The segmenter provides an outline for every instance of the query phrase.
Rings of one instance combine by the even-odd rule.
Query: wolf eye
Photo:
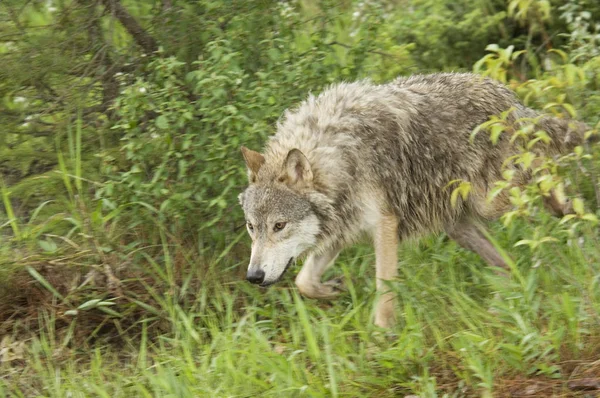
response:
[[[274,231],[276,232],[280,231],[285,227],[287,223],[285,222],[279,222],[274,225]]]
[[[254,228],[252,224],[248,222],[247,223],[247,227],[251,233],[252,231],[253,233]]]

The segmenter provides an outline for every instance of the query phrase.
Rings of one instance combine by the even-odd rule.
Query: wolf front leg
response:
[[[322,299],[330,299],[336,297],[341,291],[342,282],[338,280],[334,280],[322,283],[321,278],[323,274],[334,262],[340,250],[332,248],[320,255],[310,254],[296,278],[295,282],[301,294],[309,298]]]
[[[397,277],[398,273],[397,267],[398,259],[398,221],[396,217],[387,215],[382,217],[380,222],[375,231],[374,239],[374,243],[376,258],[376,279],[377,289],[379,296],[375,312],[375,324],[380,327],[388,328],[394,325],[396,319],[395,312],[396,295],[391,289],[390,282]]]

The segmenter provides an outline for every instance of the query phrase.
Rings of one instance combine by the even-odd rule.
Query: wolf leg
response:
[[[387,328],[391,327],[395,322],[395,309],[396,295],[391,289],[389,282],[397,277],[398,273],[397,267],[398,265],[398,231],[397,218],[394,216],[383,216],[375,231],[374,242],[376,258],[376,276],[377,290],[379,294],[375,315],[375,324],[380,327]]]
[[[573,214],[574,212],[571,201],[562,199],[554,190],[551,190],[548,197],[544,196],[543,201],[545,207],[553,216],[561,218],[568,214]]]
[[[508,266],[503,258],[493,245],[482,232],[483,226],[471,220],[463,220],[456,224],[446,230],[447,234],[460,245],[465,248],[475,252],[490,265],[508,270]]]
[[[340,293],[342,284],[340,280],[333,280],[328,282],[322,283],[321,278],[323,274],[333,263],[340,251],[339,249],[331,249],[321,255],[310,254],[296,278],[295,282],[301,294],[309,298],[324,299],[332,299]]]

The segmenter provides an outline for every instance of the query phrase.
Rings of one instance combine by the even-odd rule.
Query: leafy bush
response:
[[[567,395],[567,380],[590,377],[597,369],[600,318],[598,228],[598,146],[579,147],[571,154],[541,161],[530,148],[547,140],[544,133],[525,127],[514,134],[523,151],[506,162],[506,170],[491,195],[507,193],[514,207],[492,228],[495,244],[512,254],[510,278],[496,278],[479,257],[438,236],[403,246],[399,278],[394,283],[400,303],[395,339],[389,339],[371,324],[374,280],[372,251],[360,247],[341,253],[335,273],[343,273],[349,291],[336,302],[323,305],[301,298],[284,283],[268,290],[255,289],[240,278],[249,252],[233,250],[245,233],[236,195],[247,182],[239,145],[259,148],[270,135],[281,112],[334,81],[368,78],[381,82],[403,74],[443,70],[471,70],[505,81],[528,104],[561,117],[574,116],[596,127],[600,113],[598,24],[600,5],[597,1],[553,0],[262,1],[187,0],[151,2],[133,0],[53,2],[7,0],[0,7],[2,37],[15,42],[0,42],[0,76],[0,166],[6,183],[0,182],[3,211],[0,261],[1,368],[0,391],[20,396],[208,396],[241,395],[451,396]],[[550,187],[571,196],[575,213],[556,220],[541,207]],[[512,167],[530,169],[535,182],[522,189],[511,187]],[[477,131],[495,138],[506,132],[505,115],[498,115]],[[470,184],[462,183],[453,194],[454,201],[469,194]],[[122,4],[120,13],[108,7]],[[123,9],[132,18],[122,21]],[[524,387],[526,377],[536,381]]]
[[[151,208],[151,218],[157,217],[169,225],[172,232],[179,231],[197,232],[202,245],[211,245],[218,238],[235,230],[242,218],[235,198],[247,180],[238,148],[242,145],[258,148],[273,131],[274,124],[284,109],[302,100],[307,92],[322,89],[326,83],[335,81],[341,76],[350,80],[369,75],[379,78],[390,78],[402,68],[402,63],[390,64],[407,55],[404,47],[384,48],[385,53],[376,52],[364,57],[377,38],[373,34],[382,18],[374,17],[357,30],[370,32],[370,38],[363,38],[358,48],[350,50],[343,46],[341,53],[328,28],[322,27],[308,32],[295,30],[295,25],[302,22],[299,14],[288,8],[282,8],[280,12],[286,17],[270,31],[258,33],[264,40],[248,37],[253,31],[244,31],[245,39],[254,43],[254,48],[240,48],[236,31],[228,31],[204,44],[205,52],[189,66],[172,56],[160,56],[147,64],[145,77],[121,74],[122,92],[114,106],[119,122],[112,127],[113,136],[119,135],[121,144],[118,154],[112,148],[103,154],[104,172],[108,180],[95,195],[111,208],[127,205],[139,214]]]

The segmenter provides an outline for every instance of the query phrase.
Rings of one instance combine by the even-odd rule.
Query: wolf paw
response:
[[[301,284],[297,284],[301,294],[307,297],[317,299],[332,299],[338,296],[341,292],[345,291],[343,280],[340,278],[336,278],[323,283]]]

